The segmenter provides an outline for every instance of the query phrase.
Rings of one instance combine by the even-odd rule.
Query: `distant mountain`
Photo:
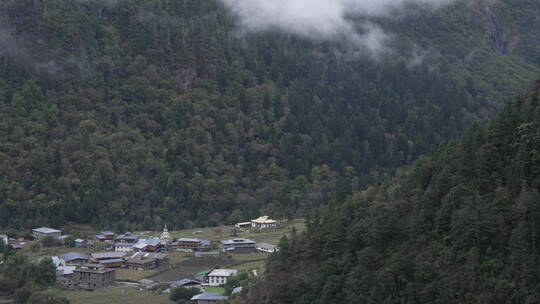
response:
[[[466,126],[492,116],[509,97],[524,89],[539,72],[539,3],[533,0],[459,2],[442,10],[421,12],[396,20],[381,20],[381,27],[393,33],[396,55],[376,61],[350,53],[347,47],[327,42],[314,42],[274,32],[238,37],[234,18],[216,1],[139,0],[35,1],[3,0],[0,5],[0,226],[29,227],[40,225],[61,226],[68,222],[90,223],[94,226],[130,230],[157,228],[166,223],[176,228],[234,222],[259,216],[261,212],[278,217],[300,216],[333,199],[340,199],[392,174],[395,169],[434,149],[442,140],[459,136]]]
[[[392,181],[379,188],[371,188],[331,205],[309,218],[308,231],[288,241],[282,240],[280,252],[271,257],[265,275],[251,290],[248,298],[240,303],[489,303],[536,303],[540,297],[539,249],[540,237],[540,80],[527,96],[507,105],[503,111],[485,127],[475,126],[469,129],[459,141],[444,145],[432,157],[419,160],[410,169],[404,170]]]

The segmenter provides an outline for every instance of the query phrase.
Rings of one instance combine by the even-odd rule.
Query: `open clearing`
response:
[[[170,282],[186,278],[194,278],[196,273],[218,267],[222,268],[232,264],[234,261],[223,258],[193,258],[182,261],[178,264],[173,266],[174,268],[164,272],[159,273],[151,276],[147,277],[158,282]]]
[[[118,303],[141,304],[170,304],[175,303],[169,300],[169,295],[165,294],[155,294],[146,290],[141,291],[135,288],[123,287],[116,287],[110,288],[99,289],[95,291],[64,291],[60,294],[68,298],[71,304],[103,304]]]

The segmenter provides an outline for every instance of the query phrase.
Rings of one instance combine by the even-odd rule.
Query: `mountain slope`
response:
[[[540,296],[538,258],[540,223],[540,80],[528,96],[506,106],[502,112],[484,128],[476,126],[468,130],[458,142],[446,144],[430,158],[421,159],[391,183],[359,193],[340,203],[335,203],[309,219],[308,232],[282,243],[282,250],[271,258],[264,278],[253,287],[245,303],[536,303]]]
[[[462,2],[443,10],[421,14],[396,21],[386,20],[381,25],[397,37],[393,43],[400,52],[391,60],[373,61],[361,56],[346,56],[348,49],[328,43],[313,42],[274,32],[236,38],[234,21],[216,1],[133,1],[25,1],[5,0],[0,5],[0,226],[29,227],[40,225],[61,226],[70,221],[105,227],[131,230],[157,228],[168,222],[173,227],[229,223],[266,213],[279,217],[300,215],[332,199],[339,198],[391,174],[395,167],[412,162],[444,139],[458,136],[465,126],[491,116],[510,94],[517,92],[538,73],[538,37],[534,33],[539,24],[536,1],[488,1],[474,8]],[[421,63],[410,61],[417,48],[427,51]]]

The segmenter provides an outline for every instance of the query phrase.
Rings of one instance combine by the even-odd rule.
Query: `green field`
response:
[[[68,298],[71,304],[101,304],[118,303],[141,304],[170,304],[175,303],[169,300],[169,295],[165,294],[155,294],[149,291],[140,291],[136,288],[117,287],[113,288],[107,288],[94,291],[64,291],[60,294]]]
[[[204,287],[204,290],[207,292],[217,292],[223,295],[225,291],[225,288],[221,287]]]
[[[170,232],[171,236],[178,238],[195,238],[208,239],[214,241],[218,241],[237,237],[242,238],[249,238],[254,239],[258,242],[263,242],[273,244],[277,244],[283,235],[291,234],[293,226],[297,232],[301,232],[305,230],[305,223],[304,219],[296,219],[289,222],[285,221],[280,222],[280,227],[269,229],[248,229],[235,233],[234,234],[235,229],[231,226],[210,227],[180,230]]]

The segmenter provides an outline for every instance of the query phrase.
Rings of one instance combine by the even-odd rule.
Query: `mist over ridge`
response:
[[[455,0],[335,0],[331,1],[325,0],[220,0],[238,20],[239,31],[241,34],[258,33],[268,31],[278,31],[317,41],[327,41],[344,42],[352,47],[364,48],[372,55],[377,55],[386,50],[387,43],[391,38],[391,33],[387,33],[375,22],[368,19],[373,18],[397,18],[420,8],[425,9],[437,9],[452,3]]]

